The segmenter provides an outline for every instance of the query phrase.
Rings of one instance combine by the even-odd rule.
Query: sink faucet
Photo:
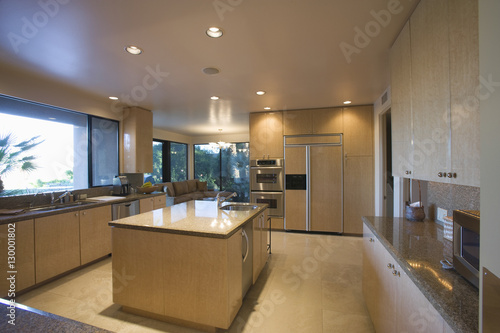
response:
[[[35,205],[36,198],[38,195],[42,195],[45,196],[45,193],[41,192],[36,192],[35,194],[34,192],[33,198],[29,205],[29,208],[33,208]]]
[[[223,202],[224,202],[230,198],[238,196],[236,192],[231,193],[229,196],[225,197],[221,200],[220,195],[223,192],[219,192],[216,197],[217,203],[217,207],[220,208]]]
[[[70,191],[67,191],[62,194],[56,199],[54,199],[54,195],[52,191],[51,198],[51,202],[53,205],[54,201],[60,200],[61,203],[68,202],[69,202],[69,199]]]

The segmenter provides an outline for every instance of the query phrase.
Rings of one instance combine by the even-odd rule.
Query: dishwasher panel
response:
[[[140,201],[136,200],[135,201],[113,204],[112,207],[112,219],[113,221],[119,219],[139,214],[139,202]]]

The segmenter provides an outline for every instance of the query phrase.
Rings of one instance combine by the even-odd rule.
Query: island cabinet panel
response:
[[[34,220],[21,221],[10,224],[5,224],[0,226],[0,269],[2,273],[2,277],[0,280],[0,297],[8,296],[10,287],[10,281],[6,279],[12,274],[6,273],[9,271],[16,271],[15,276],[15,291],[16,293],[35,284],[35,269],[34,246]],[[15,259],[13,268],[9,266],[10,256],[9,250],[14,250]],[[15,249],[9,248],[9,239],[13,239],[15,243]]]
[[[228,328],[242,304],[242,262],[241,251],[242,245],[241,232],[237,232],[227,239],[176,234],[128,229],[114,227],[112,231],[113,241],[113,301],[124,306],[124,310],[142,315],[155,314],[154,318],[190,325],[194,324],[210,327]]]
[[[143,213],[148,212],[154,210],[154,198],[146,198],[144,199],[140,199],[139,201],[139,205],[140,213]]]
[[[267,261],[268,256],[267,247],[267,230],[266,226],[267,220],[267,210],[261,214],[253,220],[253,283],[255,284],[259,276]]]
[[[123,129],[123,158],[122,173],[148,173],[153,172],[153,150],[152,146],[153,136],[153,116],[151,111],[137,107],[124,108]]]
[[[35,252],[36,284],[77,267],[80,266],[80,233],[79,212],[69,212],[35,219]]]
[[[250,131],[250,159],[276,158],[283,158],[283,112],[268,112],[266,113],[253,113],[249,115]]]
[[[111,229],[108,225],[108,222],[112,220],[111,211],[111,206],[104,206],[80,211],[80,234],[81,256],[81,264],[83,265],[97,259],[107,255],[111,252]]]
[[[162,196],[157,196],[153,197],[153,208],[154,210],[166,207],[166,196],[164,195],[160,195]]]

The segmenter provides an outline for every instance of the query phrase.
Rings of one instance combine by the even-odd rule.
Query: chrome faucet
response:
[[[225,197],[224,196],[222,200],[221,201],[220,194],[223,192],[219,192],[216,197],[217,203],[217,207],[220,208],[222,204],[222,203],[231,198],[237,196],[237,193],[235,192],[231,193],[229,196]]]
[[[53,205],[54,201],[60,200],[60,204],[61,203],[69,202],[69,196],[71,192],[69,191],[67,191],[62,194],[56,199],[54,199],[54,196],[52,191],[51,202]]]

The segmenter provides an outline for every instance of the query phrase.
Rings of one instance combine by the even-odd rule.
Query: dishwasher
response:
[[[139,200],[133,200],[135,201],[113,204],[112,205],[112,219],[113,221],[119,219],[139,214]]]

